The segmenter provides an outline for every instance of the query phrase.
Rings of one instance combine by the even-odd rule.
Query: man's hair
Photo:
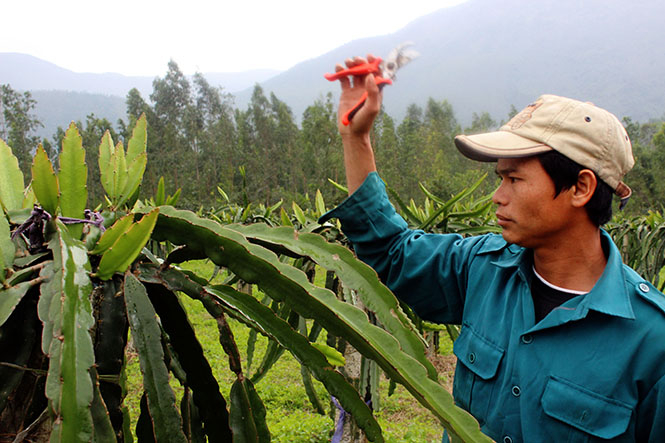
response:
[[[537,156],[541,164],[554,183],[555,189],[555,198],[559,195],[561,191],[569,189],[577,183],[579,172],[584,169],[589,169],[582,166],[560,153],[553,150]],[[590,219],[596,226],[600,226],[609,221],[612,217],[612,197],[614,193],[609,185],[608,185],[595,174],[597,179],[597,185],[594,194],[585,206],[585,208]]]

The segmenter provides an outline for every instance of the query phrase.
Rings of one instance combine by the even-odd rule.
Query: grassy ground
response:
[[[264,378],[257,383],[256,388],[266,407],[268,425],[274,442],[329,442],[335,424],[330,416],[317,414],[307,399],[300,374],[300,364],[286,351]],[[387,396],[389,383],[384,379],[380,384],[381,408],[376,414],[387,442],[440,442],[442,431],[438,422],[430,412],[419,405],[403,387],[399,385],[391,396]],[[219,343],[217,324],[198,302],[182,295],[181,300],[218,381],[223,395],[226,399],[235,376],[228,368],[228,360]],[[141,377],[137,355],[128,350],[127,381],[128,395],[126,400],[132,419],[132,430],[139,415],[139,402],[142,391]],[[441,347],[442,354],[434,357],[433,361],[439,370],[444,384],[451,382],[454,365],[454,357],[450,355],[452,346],[448,338],[443,337]],[[243,357],[243,369],[247,368],[245,350],[250,329],[235,321],[228,319]],[[184,266],[206,277],[212,275],[212,266],[204,262],[191,262]],[[254,360],[254,367],[260,362],[267,343],[266,337],[260,337],[257,343]],[[318,396],[329,407],[329,397],[323,385],[314,380]],[[172,385],[179,399],[182,395],[183,389],[172,376]]]

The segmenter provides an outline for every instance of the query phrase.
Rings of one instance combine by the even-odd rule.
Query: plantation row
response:
[[[451,434],[463,441],[486,441],[473,417],[456,407],[427,356],[421,335],[435,344],[437,333],[457,334],[456,326],[425,324],[403,307],[368,267],[354,258],[338,225],[315,222],[328,208],[320,191],[309,205],[222,204],[207,214],[175,209],[180,190],[170,196],[162,179],[152,198],[138,192],[148,166],[147,119],[142,115],[132,129],[126,148],[107,131],[98,143],[99,175],[92,172],[79,130],[72,124],[64,135],[56,169],[42,146],[37,149],[30,164],[31,181],[27,183],[11,148],[0,140],[0,356],[0,429],[11,437],[22,431],[24,438],[40,441],[130,441],[133,432],[140,440],[179,441],[269,441],[266,406],[254,387],[286,349],[301,363],[303,382],[310,402],[319,413],[335,415],[341,433],[352,435],[362,432],[373,442],[385,439],[372,409],[380,406],[378,385],[381,373],[410,392]],[[410,225],[431,232],[456,232],[464,235],[496,231],[490,197],[480,192],[485,176],[451,198],[442,198],[421,184],[424,204],[408,201],[391,189],[392,198]],[[662,288],[665,251],[665,222],[658,211],[642,217],[616,219],[609,228],[629,264]],[[221,387],[211,368],[224,363],[209,361],[180,301],[183,296],[198,302],[216,324],[232,378],[231,386]],[[125,400],[126,355],[130,330],[143,375],[139,417],[131,418]],[[224,282],[179,267],[180,262],[207,259],[225,274]],[[243,359],[226,318],[231,317],[251,329]],[[86,188],[90,175],[96,175],[104,192],[103,204],[93,212]],[[261,362],[252,364],[253,346],[259,333],[271,340]],[[327,404],[312,386],[314,376],[338,403]],[[177,396],[168,381],[171,376],[183,386]]]

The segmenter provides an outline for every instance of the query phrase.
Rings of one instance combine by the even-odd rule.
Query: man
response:
[[[618,249],[600,226],[610,219],[612,194],[618,194],[624,204],[631,191],[621,180],[634,163],[629,140],[617,117],[591,104],[555,96],[542,96],[495,133],[456,137],[455,144],[464,155],[480,161],[495,161],[501,183],[493,197],[502,234],[465,238],[411,231],[389,202],[375,165],[368,131],[380,109],[381,97],[372,75],[341,80],[340,115],[352,107],[366,90],[369,97],[348,126],[340,125],[350,197],[321,220],[338,217],[358,256],[376,270],[384,282],[422,317],[435,322],[462,324],[460,336],[453,345],[458,360],[453,390],[456,403],[474,415],[487,435],[502,442],[577,441],[665,441],[665,296],[621,262]],[[347,59],[347,68],[366,62],[364,58]]]

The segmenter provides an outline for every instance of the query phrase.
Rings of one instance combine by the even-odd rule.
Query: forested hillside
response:
[[[144,97],[134,88],[126,96],[126,117],[117,123],[91,115],[77,124],[81,131],[89,165],[97,165],[99,139],[109,129],[115,142],[125,142],[137,118],[144,112],[148,118],[149,160],[143,186],[145,195],[153,195],[161,176],[166,177],[170,192],[182,188],[181,204],[192,209],[208,208],[223,203],[218,187],[233,201],[272,204],[280,200],[307,205],[308,198],[319,188],[328,202],[340,201],[344,196],[329,180],[344,184],[341,142],[336,129],[336,104],[331,94],[313,102],[305,109],[299,125],[289,106],[274,94],[268,94],[257,84],[249,103],[245,108],[235,107],[232,96],[213,86],[199,73],[190,82],[175,62],[170,62],[166,76],[155,79],[150,97]],[[487,195],[496,184],[491,165],[472,162],[459,155],[454,147],[453,137],[461,132],[472,133],[495,129],[501,124],[485,112],[474,113],[471,125],[462,127],[450,102],[430,98],[424,105],[411,104],[400,121],[384,111],[377,120],[372,138],[382,178],[405,199],[423,200],[420,182],[437,195],[448,197],[474,182],[485,172],[491,172],[479,191]],[[665,188],[665,123],[658,121],[641,123],[625,118],[624,122],[633,141],[638,164],[627,180],[635,191],[629,209],[632,213],[662,207]],[[2,88],[2,112],[0,123],[0,136],[14,149],[24,173],[29,176],[29,158],[40,140],[34,133],[40,123],[33,112],[37,102],[29,92],[20,93],[5,84]],[[88,188],[93,204],[101,202],[103,194],[96,174],[90,174]],[[65,128],[61,128],[51,139],[41,139],[51,156],[55,156]],[[517,109],[506,109],[503,120],[507,120]]]
[[[252,97],[254,84],[258,82],[269,97],[272,92],[291,108],[298,123],[307,107],[330,92],[336,97],[337,85],[324,80],[322,76],[345,58],[370,52],[384,57],[395,45],[411,40],[421,57],[399,72],[395,83],[384,99],[385,109],[396,119],[403,119],[410,104],[417,103],[424,107],[430,97],[438,101],[447,100],[454,108],[457,119],[464,125],[471,125],[473,113],[487,112],[496,120],[502,119],[511,105],[521,108],[545,92],[591,101],[614,112],[620,119],[627,115],[640,122],[662,117],[665,112],[665,59],[658,43],[663,35],[662,18],[665,14],[665,3],[659,0],[642,0],[635,2],[620,0],[505,0],[499,3],[493,0],[468,0],[456,6],[444,8],[415,20],[393,33],[352,41],[319,56],[302,62],[281,73],[274,71],[254,71],[239,73],[202,73],[210,85],[234,94],[235,107],[246,108]],[[111,73],[99,74],[77,73],[25,54],[0,53],[0,84],[11,84],[14,89],[46,96],[52,90],[78,92],[77,101],[87,100],[88,112],[115,122],[114,102],[124,97],[134,87],[148,100],[154,77],[131,77]],[[36,113],[52,133],[51,120],[75,117],[68,100],[50,99],[52,106],[39,105]],[[70,122],[66,120],[58,124],[64,126]],[[357,17],[360,22],[370,17]],[[84,96],[83,92],[100,96]]]

